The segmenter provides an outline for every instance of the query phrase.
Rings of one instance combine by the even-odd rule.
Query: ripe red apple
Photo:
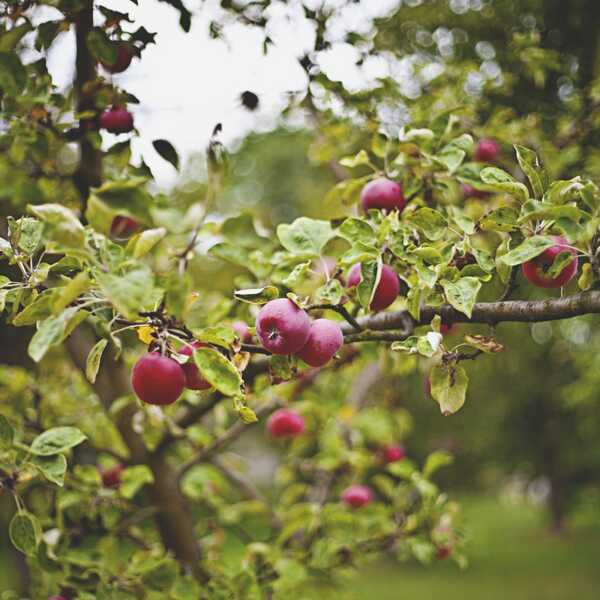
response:
[[[205,390],[210,388],[211,384],[202,377],[197,366],[192,359],[189,359],[187,363],[181,365],[185,376],[185,387],[194,390]],[[186,345],[179,350],[179,353],[186,356],[192,356],[194,349],[203,347],[207,347],[207,344],[195,341],[190,345]]]
[[[119,487],[121,482],[121,476],[124,469],[123,465],[119,463],[112,468],[106,469],[100,471],[101,476],[103,485],[105,487],[114,489]]]
[[[126,133],[132,131],[134,126],[133,119],[133,115],[125,108],[117,106],[113,106],[108,110],[104,111],[100,116],[99,124],[101,128],[105,129],[110,132],[115,134]]]
[[[482,199],[487,197],[491,194],[489,192],[477,189],[468,184],[464,183],[461,186],[461,192],[465,198],[473,198]]]
[[[405,458],[406,454],[405,450],[402,445],[397,444],[382,447],[381,454],[384,462],[389,464],[395,462],[399,461]]]
[[[359,508],[367,505],[373,500],[373,494],[370,488],[363,485],[357,484],[350,486],[343,491],[341,497],[344,503],[353,508]]]
[[[482,138],[477,145],[474,156],[475,160],[481,162],[493,162],[497,157],[500,151],[500,147],[498,143],[494,140],[490,138]]]
[[[313,367],[320,367],[326,364],[341,347],[343,344],[343,335],[340,326],[334,321],[326,319],[316,319],[311,325],[309,335],[306,343],[296,355],[309,365]]]
[[[253,338],[252,334],[248,326],[244,321],[239,320],[232,323],[232,327],[240,339],[242,343],[251,343]]]
[[[449,557],[451,553],[451,548],[447,546],[439,546],[436,550],[436,558],[439,560],[443,560]]]
[[[103,67],[109,72],[113,74],[117,74],[126,70],[129,66],[133,57],[133,51],[130,45],[123,42],[117,43],[117,57],[113,63],[108,63],[104,61],[100,61]]]
[[[122,215],[114,216],[110,229],[110,234],[114,239],[121,240],[127,239],[133,235],[136,232],[140,225],[138,221],[130,217]]]
[[[178,362],[157,352],[149,352],[141,357],[134,366],[132,373],[132,385],[136,394],[143,402],[156,405],[168,405],[176,401],[182,393],[185,386],[185,377],[184,372]]]
[[[385,309],[393,303],[399,295],[400,287],[397,275],[390,266],[383,264],[382,268],[380,280],[375,291],[370,307],[373,310],[377,311]],[[348,287],[353,287],[359,284],[361,277],[361,265],[358,263],[353,265],[348,274]]]
[[[259,339],[264,348],[277,355],[288,355],[299,351],[305,344],[308,338],[310,330],[310,320],[307,313],[290,300],[286,298],[280,298],[269,302],[262,307],[258,314],[256,321],[256,332]]]
[[[569,246],[569,242],[564,238],[560,236],[552,236],[556,244],[546,250],[538,256],[522,265],[522,270],[524,275],[527,280],[538,287],[547,288],[558,288],[567,284],[575,275],[577,271],[578,265],[577,251],[573,248]],[[557,277],[551,278],[547,273],[557,255],[566,251],[572,254],[573,258]]]
[[[366,211],[370,209],[380,209],[390,211],[395,210],[402,211],[406,204],[401,185],[386,178],[378,178],[367,183],[361,192],[360,200],[362,208]]]
[[[305,422],[303,417],[295,411],[287,409],[279,409],[272,413],[267,422],[267,429],[270,435],[275,438],[284,438],[295,437],[301,434],[305,428]]]

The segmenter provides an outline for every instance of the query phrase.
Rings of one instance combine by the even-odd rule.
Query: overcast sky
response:
[[[151,0],[140,0],[137,7],[129,0],[104,0],[104,6],[131,14],[136,25],[157,33],[157,44],[148,46],[141,60],[136,59],[125,73],[113,76],[115,82],[141,99],[140,105],[131,107],[140,136],[134,139],[133,146],[136,156],[142,155],[151,168],[160,186],[168,187],[177,179],[175,169],[159,157],[152,147],[152,140],[162,138],[170,140],[179,152],[183,163],[189,154],[205,149],[215,123],[223,123],[222,141],[230,145],[252,130],[267,130],[272,127],[285,103],[285,93],[305,89],[306,77],[296,59],[312,47],[314,33],[302,15],[300,0],[272,3],[268,32],[274,42],[266,56],[262,50],[263,34],[261,30],[232,23],[224,29],[224,40],[212,40],[208,34],[208,22],[220,10],[216,1],[187,0],[186,4],[194,14],[190,33],[186,34],[179,28],[177,11],[166,4]],[[334,49],[323,56],[321,66],[333,79],[343,79],[350,88],[364,85],[365,77],[355,64],[358,57],[357,50],[341,41],[347,30],[366,32],[371,28],[372,17],[385,15],[398,5],[399,0],[368,0],[347,6],[345,0],[325,0],[341,8],[332,22],[330,34]],[[53,46],[48,63],[56,83],[63,88],[71,83],[74,66],[74,38],[72,32],[62,35]],[[240,92],[249,89],[260,96],[260,108],[252,114],[240,105]],[[382,74],[383,64],[367,64],[368,79]],[[304,4],[314,9],[323,0],[304,0]],[[115,137],[107,133],[107,142]]]

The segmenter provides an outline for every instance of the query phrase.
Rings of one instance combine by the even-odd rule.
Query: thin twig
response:
[[[361,332],[363,329],[356,319],[353,317],[343,305],[322,304],[318,304],[307,307],[306,311],[319,310],[331,310],[336,312],[342,316],[353,328],[357,332]]]

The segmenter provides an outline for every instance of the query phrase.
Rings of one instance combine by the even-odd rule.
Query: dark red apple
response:
[[[569,246],[569,242],[564,238],[560,236],[552,236],[556,244],[546,250],[538,256],[522,265],[522,270],[524,275],[527,280],[538,287],[547,288],[559,288],[567,284],[575,275],[577,271],[578,265],[577,251],[573,248]],[[555,259],[562,252],[569,252],[573,257],[571,261],[561,272],[558,276],[553,278],[548,275],[548,271]]]
[[[267,429],[270,435],[275,438],[284,438],[295,437],[301,434],[305,428],[305,422],[303,417],[295,411],[287,409],[278,409],[270,416],[267,422]]]
[[[439,546],[436,550],[436,558],[439,560],[443,560],[447,558],[451,555],[451,548],[446,546]]]
[[[395,462],[402,460],[406,457],[406,453],[402,445],[397,444],[382,447],[381,454],[384,462],[389,464]]]
[[[104,487],[111,488],[115,489],[119,487],[121,482],[121,476],[124,469],[123,464],[118,464],[108,469],[104,469],[100,471],[102,482]]]
[[[380,209],[388,211],[397,210],[401,212],[407,204],[403,194],[402,186],[398,183],[385,178],[378,178],[367,183],[361,192],[360,200],[362,208],[366,211],[370,209]]]
[[[397,275],[390,266],[383,264],[382,268],[380,280],[375,291],[370,307],[373,310],[377,311],[385,309],[393,303],[399,295],[400,287]],[[361,265],[358,263],[353,265],[348,274],[348,287],[353,287],[359,284],[361,277]]]
[[[185,377],[184,372],[178,362],[157,352],[151,352],[142,356],[135,365],[132,372],[132,386],[137,396],[145,403],[156,405],[168,405],[176,401],[182,393],[185,386]]]
[[[100,127],[112,133],[118,134],[132,131],[134,126],[133,119],[133,115],[125,108],[117,106],[113,106],[108,110],[104,111],[100,116],[100,120],[99,121]]]
[[[477,145],[474,156],[475,160],[481,162],[493,162],[498,156],[500,149],[499,144],[494,140],[490,138],[482,138]]]
[[[180,365],[185,375],[185,385],[188,389],[197,390],[205,390],[210,388],[211,384],[203,378],[192,358],[190,358],[187,363]],[[195,341],[190,345],[186,345],[179,350],[180,354],[191,357],[195,348],[207,347],[207,344]]]
[[[308,338],[310,330],[310,320],[307,313],[290,300],[286,298],[280,298],[269,302],[262,307],[258,314],[256,321],[256,332],[259,339],[264,348],[277,355],[288,355],[298,352],[305,344]]]
[[[309,365],[313,367],[320,367],[326,364],[343,345],[343,335],[339,325],[334,321],[326,319],[316,319],[311,325],[309,335],[306,343],[296,355]]]
[[[108,63],[104,61],[101,61],[102,66],[109,72],[113,74],[117,74],[126,70],[129,66],[132,60],[134,54],[130,45],[124,42],[117,43],[117,57],[113,63]]]
[[[350,486],[343,491],[341,497],[343,502],[347,505],[353,508],[359,508],[367,505],[373,500],[373,494],[370,488],[363,485],[358,484]]]
[[[111,237],[117,240],[124,240],[129,238],[137,231],[140,226],[138,221],[130,217],[122,215],[115,216],[111,224],[110,233]]]

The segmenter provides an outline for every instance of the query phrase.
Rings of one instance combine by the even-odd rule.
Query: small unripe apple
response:
[[[373,310],[377,311],[385,309],[395,301],[399,294],[400,286],[397,274],[389,266],[384,264],[382,267],[380,280],[375,291],[370,307]],[[359,284],[361,279],[361,263],[353,265],[348,274],[348,287],[353,287]]]
[[[185,386],[185,377],[184,372],[178,362],[157,352],[151,352],[142,356],[135,365],[132,372],[132,386],[137,396],[145,403],[156,405],[168,405],[176,401],[182,393]]]
[[[236,321],[232,323],[232,327],[238,336],[242,343],[251,343],[253,338],[252,333],[251,333],[248,325],[243,321]]]
[[[538,287],[547,288],[558,288],[567,284],[575,275],[577,271],[578,265],[577,251],[573,248],[569,246],[569,242],[564,238],[560,236],[552,236],[556,244],[546,250],[536,257],[522,265],[522,270],[524,275],[527,280]],[[569,252],[573,257],[571,261],[561,272],[558,276],[553,278],[548,275],[548,271],[555,259],[562,252]]]
[[[393,444],[382,448],[381,453],[384,462],[389,464],[395,462],[402,460],[407,456],[405,450],[402,445],[397,444]]]
[[[298,413],[292,410],[286,409],[279,409],[272,413],[267,422],[267,429],[270,435],[275,438],[286,438],[295,437],[301,434],[305,428],[305,422],[303,417]]]
[[[311,325],[309,335],[306,343],[296,355],[309,365],[313,367],[320,367],[326,364],[343,345],[343,335],[340,326],[334,321],[326,319],[316,319]]]
[[[370,488],[363,485],[358,484],[350,486],[343,491],[341,497],[343,502],[347,505],[353,508],[359,508],[367,505],[373,500],[373,494]]]
[[[487,197],[491,194],[489,192],[477,189],[468,184],[464,183],[461,186],[461,192],[465,198],[473,198],[482,199]]]
[[[366,211],[370,209],[380,209],[390,211],[395,210],[402,211],[406,205],[406,201],[403,194],[402,186],[398,183],[385,178],[378,178],[367,183],[364,187],[361,192],[360,200],[362,208]]]
[[[310,319],[307,313],[290,300],[286,298],[280,298],[269,302],[262,307],[257,316],[256,323],[256,332],[259,339],[264,348],[277,355],[287,355],[296,353],[304,346],[308,338],[310,330]]]
[[[190,358],[187,363],[181,365],[185,376],[185,387],[194,390],[205,390],[210,388],[211,384],[202,377],[196,364],[194,363],[193,358]],[[191,344],[182,347],[179,351],[180,354],[191,357],[195,349],[208,346],[206,344],[196,341]]]
[[[500,147],[498,143],[494,140],[490,138],[482,138],[477,145],[474,156],[475,160],[481,162],[493,162],[497,157],[500,151]]]
[[[100,127],[112,133],[118,134],[132,131],[134,126],[133,120],[133,116],[126,108],[114,106],[100,114],[100,119],[99,121]]]
[[[119,463],[113,467],[108,469],[104,469],[100,471],[103,486],[108,488],[112,488],[114,489],[119,487],[121,482],[121,476],[124,469],[123,465]]]
[[[136,232],[140,225],[138,221],[130,217],[122,215],[118,215],[113,218],[110,229],[110,234],[114,239],[119,240],[127,239],[130,237]]]
[[[123,72],[129,67],[133,57],[133,52],[131,46],[124,42],[117,43],[117,57],[113,63],[108,63],[104,61],[100,61],[105,70],[113,74],[117,74]]]

